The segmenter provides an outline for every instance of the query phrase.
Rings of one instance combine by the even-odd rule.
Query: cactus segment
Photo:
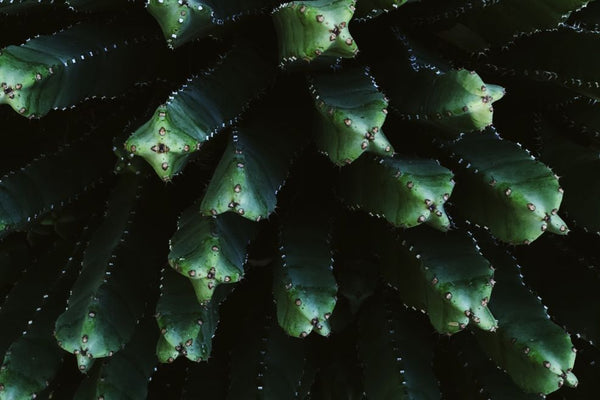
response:
[[[273,11],[273,21],[277,32],[279,44],[279,55],[281,66],[297,63],[309,63],[319,57],[332,58],[354,58],[358,51],[358,47],[348,30],[348,25],[354,13],[356,0],[309,0],[305,1],[296,1],[282,4]]]
[[[389,12],[390,11],[398,8],[409,1],[407,0],[358,0],[356,7],[355,18],[359,20],[366,19],[370,19],[378,16],[385,12]]]
[[[597,32],[582,31],[574,27],[564,26],[558,29],[539,32],[534,35],[519,37],[502,51],[491,53],[490,56],[482,59],[482,68],[486,68],[501,76],[524,78],[528,80],[538,81],[563,87],[597,100],[600,100],[600,77],[598,73],[600,62],[595,58],[588,55],[594,54],[600,43]],[[560,55],[559,57],[553,56],[547,52]],[[572,45],[577,42],[577,46]]]
[[[136,320],[144,312],[145,298],[144,293],[153,277],[152,268],[158,262],[162,249],[158,225],[153,222],[153,216],[149,210],[140,206],[140,196],[157,196],[152,192],[146,191],[142,192],[140,184],[141,177],[136,175],[122,175],[111,195],[108,203],[105,220],[94,233],[86,250],[83,260],[81,273],[73,286],[67,310],[60,315],[56,321],[55,335],[61,347],[67,351],[77,355],[79,369],[83,372],[87,371],[94,359],[109,356],[121,350],[122,346],[129,341],[135,329]],[[144,271],[140,274],[139,265],[144,266]]]
[[[109,25],[80,24],[51,35],[36,37],[19,46],[10,45],[0,51],[0,104],[8,104],[19,114],[30,118],[43,116],[53,109],[70,107],[88,98],[95,97],[113,97],[155,72],[156,60],[161,58],[161,48],[153,43],[153,32],[139,29],[136,24],[126,23],[113,23]]]
[[[329,244],[329,230],[326,221],[316,222],[306,215],[296,216],[284,222],[281,231],[281,261],[275,266],[273,290],[277,308],[277,318],[280,326],[291,336],[303,338],[313,331],[324,336],[329,336],[331,329],[328,320],[332,313],[336,303],[337,284],[332,272],[332,264],[331,251]]]
[[[232,356],[229,390],[227,400],[233,400],[247,398],[282,399],[293,399],[298,391],[305,368],[305,343],[299,341],[286,335],[279,327],[268,318],[261,317],[256,321],[248,321],[248,326],[244,329],[243,337],[247,338],[232,350]]]
[[[205,215],[215,215],[227,212],[234,212],[252,221],[258,221],[268,218],[275,210],[277,202],[276,196],[283,184],[295,152],[302,148],[309,139],[301,123],[292,123],[294,116],[290,111],[274,105],[267,108],[268,113],[254,113],[251,122],[244,124],[230,136],[230,140],[209,184],[200,206],[201,213]],[[277,119],[273,120],[272,113],[277,113]]]
[[[443,20],[440,30],[434,28],[438,37],[468,52],[475,52],[480,51],[509,42],[516,37],[554,28],[566,22],[572,13],[586,6],[591,0],[534,0],[525,2],[520,0],[503,0],[499,1],[487,1],[469,2],[467,7],[465,2],[451,3],[442,10],[438,10],[436,14],[421,17],[417,24],[435,23]],[[486,21],[494,20],[495,29],[488,29]]]
[[[557,178],[547,166],[536,160],[525,150],[516,144],[502,139],[490,132],[483,134],[464,135],[462,139],[448,147],[453,156],[464,169],[454,194],[453,198],[457,207],[471,222],[488,227],[493,235],[502,241],[513,244],[529,244],[547,230],[559,234],[566,234],[568,229],[565,223],[557,214],[563,195],[563,191],[558,182]],[[495,154],[492,159],[488,154]]]
[[[462,384],[455,384],[457,389],[460,391],[459,398],[469,399],[492,400],[540,400],[539,394],[528,394],[521,391],[505,372],[501,370],[490,360],[485,355],[478,346],[473,335],[457,335],[452,338],[451,346],[457,362],[457,370],[455,373],[465,380],[466,385]]]
[[[275,66],[270,63],[268,57],[263,56],[253,47],[240,45],[228,53],[212,72],[194,77],[170,97],[167,103],[158,107],[153,117],[135,131],[125,143],[125,148],[132,153],[143,157],[163,180],[169,180],[182,170],[191,154],[200,149],[201,145],[219,131],[234,122],[252,100],[256,98],[270,83],[274,76]]]
[[[96,148],[101,142],[102,138],[95,137],[91,140],[82,140],[64,147],[53,154],[41,157],[20,169],[4,176],[0,180],[0,238],[12,231],[24,229],[27,225],[48,212],[60,207],[76,198],[78,194],[87,190],[102,179],[110,170],[112,162],[111,157]]]
[[[519,267],[511,257],[496,246],[483,246],[485,255],[497,266],[496,277],[497,283],[489,307],[498,319],[499,327],[496,332],[476,332],[477,339],[484,351],[502,368],[508,372],[514,382],[525,392],[548,394],[557,390],[564,385],[575,387],[578,380],[571,371],[575,361],[575,354],[570,337],[562,328],[552,322],[539,298],[535,296],[523,282]]]
[[[325,73],[313,75],[309,81],[312,95],[319,114],[319,131],[316,135],[316,140],[319,150],[327,154],[331,161],[338,165],[349,164],[359,157],[363,152],[367,151],[384,156],[391,156],[395,151],[381,129],[386,118],[388,102],[384,95],[378,91],[374,78],[365,70],[356,68],[346,69],[336,73]]]
[[[167,267],[163,272],[161,283],[161,294],[156,309],[156,319],[161,332],[161,340],[157,348],[157,352],[160,362],[167,363],[173,362],[179,355],[184,356],[194,362],[204,361],[209,358],[212,346],[212,338],[215,333],[219,320],[219,305],[231,291],[231,285],[222,285],[216,289],[210,302],[201,305],[196,301],[195,294],[187,279],[180,276]]]
[[[176,0],[149,0],[147,4],[147,10],[158,22],[162,30],[168,45],[171,48],[176,48],[189,41],[206,36],[217,26],[213,21],[214,12],[206,3],[206,1],[190,0],[183,2]]]
[[[574,220],[576,224],[590,231],[600,233],[600,211],[597,206],[600,199],[600,152],[575,143],[561,136],[559,132],[552,132],[556,134],[548,135],[552,130],[546,123],[542,131],[542,136],[545,140],[540,156],[541,160],[552,166],[560,177],[561,185],[564,189],[563,208],[569,218]]]
[[[390,96],[392,109],[402,118],[406,120],[416,120],[433,125],[444,130],[458,133],[479,130],[491,125],[493,120],[493,110],[492,103],[504,97],[504,88],[491,84],[486,84],[476,72],[464,70],[451,70],[441,74],[430,70],[421,70],[408,76],[404,79],[397,80],[395,85],[386,86]]]
[[[20,318],[26,318],[21,321],[17,318],[4,319],[11,321],[11,328],[18,330],[25,328],[21,336],[12,343],[6,352],[0,371],[0,385],[3,389],[0,395],[2,399],[17,399],[34,397],[46,388],[49,382],[53,380],[59,368],[64,354],[57,344],[53,334],[55,320],[64,309],[68,292],[78,268],[89,230],[85,229],[82,233],[83,240],[76,245],[71,257],[67,257],[64,251],[68,249],[64,243],[59,243],[52,252],[53,261],[47,257],[39,260],[39,265],[31,268],[22,281],[18,283],[0,309],[0,315],[6,309],[14,307],[14,303],[23,289],[27,289],[26,297],[18,312]],[[0,358],[8,344],[2,339],[9,339],[8,325],[3,330],[0,348]],[[26,309],[32,306],[37,307],[34,314]],[[36,280],[32,280],[27,277],[31,272]],[[56,271],[54,265],[59,265],[62,270]],[[32,318],[26,323],[27,318]]]
[[[135,331],[130,341],[125,345],[124,349],[103,363],[99,363],[83,381],[74,396],[74,400],[103,399],[121,399],[142,400],[147,398],[148,390],[148,383],[158,361],[152,350],[158,336],[153,319],[145,318],[135,327]]]
[[[490,264],[481,254],[472,238],[460,230],[446,233],[437,232],[422,228],[416,228],[408,232],[401,248],[397,250],[390,245],[386,251],[383,274],[386,280],[399,290],[401,296],[407,305],[425,310],[429,316],[430,322],[439,333],[451,334],[464,330],[469,323],[482,330],[492,331],[497,328],[497,322],[487,306],[493,287],[493,270]],[[394,240],[389,243],[398,245]]]
[[[239,282],[243,275],[247,255],[246,250],[249,241],[254,237],[258,230],[258,226],[254,223],[230,213],[223,214],[215,217],[205,217],[196,211],[198,207],[194,205],[185,211],[179,219],[177,232],[173,236],[170,242],[171,250],[168,257],[169,263],[176,271],[190,279],[197,294],[199,303],[205,303],[210,300],[215,288],[224,283]]]
[[[359,319],[358,351],[363,363],[365,393],[369,399],[406,399],[439,400],[441,396],[436,377],[432,369],[433,353],[433,345],[429,324],[423,322],[416,313],[406,310],[402,305],[379,294],[363,307]]]
[[[34,8],[41,8],[45,6],[50,6],[56,3],[54,0],[0,0],[0,15],[6,14],[7,15],[13,15],[28,11]]]
[[[439,230],[446,231],[450,226],[450,221],[444,209],[444,204],[453,191],[454,184],[452,172],[441,166],[434,160],[395,157],[395,158],[374,159],[370,157],[363,157],[351,165],[343,168],[340,175],[339,192],[345,203],[352,207],[360,208],[384,218],[393,225],[404,228],[409,228],[425,223]]]

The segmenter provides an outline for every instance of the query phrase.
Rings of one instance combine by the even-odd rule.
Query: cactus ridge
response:
[[[356,6],[356,10],[354,18],[358,21],[364,21],[373,18],[377,17],[383,13],[391,11],[396,9],[411,0],[359,0]]]
[[[338,165],[349,164],[358,158],[362,153],[366,151],[385,156],[393,155],[394,150],[382,130],[383,125],[387,115],[388,102],[384,95],[379,91],[373,77],[365,69],[355,68],[343,70],[334,74],[330,73],[313,74],[309,79],[309,85],[319,116],[319,131],[316,135],[316,142],[319,150],[327,154],[331,161]]]
[[[441,166],[436,161],[403,157],[384,158],[363,157],[353,164],[342,169],[339,182],[339,193],[345,203],[352,207],[356,207],[375,215],[382,217],[395,226],[409,228],[425,223],[444,232],[450,228],[450,221],[444,209],[444,204],[451,194],[454,186],[453,176],[452,172]]]
[[[506,370],[516,384],[525,392],[548,394],[565,385],[572,387],[577,386],[577,377],[571,372],[575,361],[574,347],[569,335],[560,327],[552,322],[541,301],[523,282],[520,267],[511,257],[496,246],[489,246],[489,239],[486,245],[482,242],[484,253],[498,267],[495,276],[497,283],[490,303],[490,308],[498,320],[499,326],[496,332],[476,332],[477,339],[484,351],[502,368]]]
[[[447,147],[464,172],[454,193],[454,199],[460,211],[472,222],[488,227],[493,235],[502,241],[514,244],[530,244],[547,230],[562,235],[568,232],[567,224],[557,215],[564,194],[556,176],[548,167],[536,159],[518,145],[501,139],[491,131],[485,134],[465,135],[458,141]],[[488,150],[501,157],[492,159],[486,156]],[[498,210],[503,210],[501,218],[497,218]]]
[[[314,0],[310,1],[285,3],[277,7],[272,14],[279,41],[279,52],[280,66],[309,63],[319,58],[331,59],[342,58],[354,58],[358,51],[358,47],[348,30],[348,25],[354,13],[356,0]]]
[[[105,25],[81,23],[52,35],[38,36],[19,46],[11,45],[1,50],[0,57],[0,74],[1,78],[0,104],[9,104],[17,113],[30,118],[43,116],[53,109],[70,107],[86,99],[94,97],[113,97],[121,93],[123,89],[143,81],[156,71],[154,66],[159,64],[153,61],[161,58],[161,48],[154,45],[152,31],[135,28],[135,22],[131,24],[120,21]]]
[[[28,11],[34,8],[40,8],[44,6],[50,6],[56,2],[53,0],[0,0],[0,15],[4,14],[7,15],[13,15]]]
[[[258,225],[234,214],[227,213],[214,217],[201,216],[195,205],[185,211],[179,219],[178,229],[171,239],[170,244],[171,249],[168,258],[170,266],[192,281],[199,302],[204,303],[210,300],[216,287],[224,283],[237,282],[241,280],[244,273],[244,266],[247,256],[246,248],[249,242],[256,234],[258,230]]]
[[[327,224],[323,221],[317,222],[304,215],[304,220],[295,216],[284,222],[281,231],[281,252],[282,260],[275,266],[273,290],[277,308],[277,318],[280,326],[290,335],[296,337],[305,337],[313,331],[324,336],[329,336],[331,328],[328,320],[332,313],[336,303],[337,284],[332,272],[332,264],[331,251],[329,244],[329,230]]]
[[[240,45],[226,54],[220,64],[211,72],[192,78],[169,98],[168,102],[158,107],[153,117],[135,131],[125,143],[125,148],[135,155],[143,157],[153,168],[159,177],[167,181],[181,171],[192,153],[198,151],[204,142],[208,140],[219,131],[232,124],[250,103],[254,99],[269,85],[274,77],[275,67],[254,48]]]
[[[452,334],[465,329],[470,324],[482,330],[491,331],[497,329],[497,322],[487,305],[492,293],[494,272],[489,262],[481,255],[475,242],[469,234],[459,231],[452,231],[447,233],[431,232],[422,228],[415,228],[408,232],[399,250],[386,250],[383,275],[392,286],[398,289],[400,295],[407,305],[423,310],[428,314],[431,324],[439,333]]]

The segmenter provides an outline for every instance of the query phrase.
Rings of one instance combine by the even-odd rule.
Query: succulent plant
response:
[[[0,110],[6,156],[0,159],[0,399],[58,398],[93,399],[195,398],[334,399],[590,399],[598,390],[600,306],[594,295],[598,283],[600,216],[600,112],[597,101],[600,97],[600,2],[579,0],[312,0],[285,2],[274,0],[0,0]]]

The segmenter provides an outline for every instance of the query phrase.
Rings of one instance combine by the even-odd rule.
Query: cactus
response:
[[[597,118],[600,3],[594,0],[292,0],[0,0],[0,127],[4,152],[0,167],[0,400],[20,398],[345,399],[361,398],[478,399],[588,399],[596,393],[600,310],[594,297],[598,279],[600,225],[597,182],[600,123]]]

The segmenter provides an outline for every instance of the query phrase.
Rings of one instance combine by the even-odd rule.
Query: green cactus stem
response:
[[[154,60],[162,58],[161,48],[153,43],[154,34],[150,31],[137,28],[135,23],[124,23],[120,21],[108,25],[86,24],[82,23],[52,35],[40,36],[30,40],[20,46],[12,45],[0,50],[0,104],[8,104],[19,114],[30,118],[43,116],[53,109],[71,107],[88,98],[95,97],[114,97],[137,82],[141,82],[153,73],[159,64]]]
[[[344,69],[340,72],[316,74],[309,79],[310,88],[319,116],[319,130],[316,134],[316,142],[319,150],[327,154],[331,161],[338,165],[349,164],[358,158],[362,153],[366,151],[385,156],[393,155],[394,150],[382,130],[383,125],[387,115],[388,102],[384,95],[379,91],[373,77],[365,69],[355,68],[353,69]]]
[[[63,349],[76,355],[79,369],[84,372],[88,371],[95,359],[110,356],[121,350],[122,346],[130,340],[135,329],[136,319],[141,317],[144,310],[145,300],[143,295],[154,276],[151,269],[159,263],[162,248],[161,244],[160,225],[153,222],[153,211],[140,205],[140,197],[153,196],[160,199],[157,193],[142,188],[140,175],[122,175],[109,200],[105,219],[94,233],[86,250],[81,273],[73,286],[67,309],[56,320],[55,336],[59,344]],[[144,266],[144,270],[140,271],[139,265]]]
[[[395,240],[380,238],[389,245],[382,248],[384,260],[382,274],[389,283],[398,290],[402,299],[410,306],[424,310],[428,314],[431,324],[440,333],[451,334],[464,330],[469,323],[482,330],[493,331],[497,328],[497,322],[487,305],[490,299],[494,282],[493,278],[494,272],[489,262],[481,255],[476,244],[470,235],[460,230],[446,233],[437,232],[421,227],[408,231],[402,243],[402,247],[398,248]],[[393,242],[396,246],[390,246]]]
[[[134,334],[123,350],[104,362],[98,364],[84,380],[79,387],[74,397],[75,400],[101,399],[121,399],[142,400],[147,398],[148,390],[148,382],[154,371],[157,363],[157,359],[152,350],[158,335],[154,325],[154,321],[150,318],[145,318],[136,326]]]
[[[277,318],[280,326],[291,336],[303,338],[313,331],[324,336],[329,336],[331,328],[328,321],[336,304],[337,285],[332,272],[332,260],[328,237],[329,233],[326,221],[313,221],[309,215],[295,215],[284,222],[281,231],[281,260],[275,267],[273,289],[275,299],[277,306]]]
[[[231,290],[231,285],[222,285],[217,289],[209,303],[199,304],[196,300],[194,291],[187,279],[178,275],[169,268],[163,270],[163,275],[161,281],[161,295],[156,306],[156,318],[162,337],[157,352],[160,362],[165,363],[171,363],[179,356],[183,356],[194,362],[204,361],[209,358],[212,347],[212,338],[216,331],[219,320],[219,306]]]
[[[527,151],[516,144],[499,138],[493,131],[485,134],[469,134],[447,147],[463,171],[459,175],[458,184],[454,192],[453,198],[458,208],[471,222],[488,227],[493,235],[502,241],[513,244],[530,244],[546,231],[563,235],[568,233],[567,224],[557,215],[563,196],[563,190],[559,184],[558,179],[547,166],[533,158]],[[490,153],[496,154],[494,158],[488,157]]]
[[[401,157],[379,159],[371,157],[363,157],[351,165],[342,169],[339,182],[339,193],[345,203],[351,207],[355,207],[384,218],[395,226],[406,228],[413,227],[424,223],[443,231],[449,230],[450,222],[444,208],[444,204],[452,193],[454,185],[452,172],[441,166],[436,161],[421,159]]]
[[[564,385],[572,387],[577,386],[577,377],[571,372],[575,361],[575,351],[569,335],[560,327],[552,322],[539,298],[535,296],[523,282],[519,267],[511,257],[496,246],[491,246],[489,239],[486,245],[482,242],[485,255],[498,267],[495,276],[497,283],[490,303],[490,308],[498,319],[499,327],[496,332],[476,332],[477,339],[484,351],[502,368],[506,370],[516,384],[525,392],[548,394],[554,392]]]
[[[192,206],[182,214],[179,220],[177,232],[172,236],[170,244],[171,250],[168,257],[169,263],[176,271],[192,280],[199,303],[207,303],[211,298],[216,287],[224,283],[233,283],[242,280],[247,255],[246,248],[250,240],[254,237],[258,230],[258,225],[234,214],[227,213],[214,217],[206,217],[197,212],[197,206]]]
[[[206,36],[218,26],[213,21],[214,12],[211,7],[206,4],[206,1],[190,0],[183,2],[176,0],[149,0],[147,4],[147,10],[158,22],[162,30],[167,43],[170,48],[176,48],[189,41]]]
[[[428,325],[419,315],[406,309],[403,305],[393,299],[393,296],[377,295],[362,308],[359,320],[359,335],[357,341],[359,354],[363,362],[365,392],[369,399],[410,399],[435,400],[441,398],[440,390],[432,368],[433,354],[432,339]]]
[[[281,5],[273,11],[273,18],[279,41],[279,57],[281,66],[297,63],[308,63],[320,57],[325,58],[354,58],[358,51],[358,47],[348,30],[348,26],[355,10],[356,0],[309,0],[289,2]]]
[[[158,107],[153,117],[135,131],[125,143],[125,148],[135,155],[143,157],[163,180],[168,180],[181,171],[192,153],[198,151],[204,142],[208,140],[216,133],[234,122],[253,99],[270,84],[275,72],[275,66],[250,45],[236,47],[228,53],[212,72],[200,75],[193,78],[170,97],[167,103]]]

